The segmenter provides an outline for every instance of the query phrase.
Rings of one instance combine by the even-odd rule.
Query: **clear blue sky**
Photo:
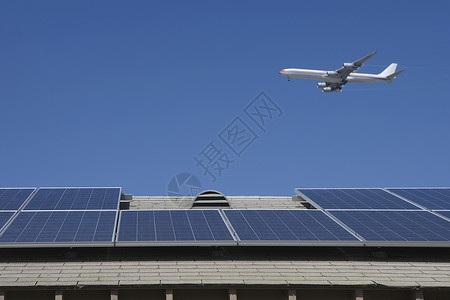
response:
[[[296,187],[450,186],[450,37],[449,1],[281,1],[203,1],[2,1],[0,5],[0,131],[0,186],[123,186],[124,192],[139,195],[165,195],[170,178],[181,172],[191,172],[199,178],[203,188],[217,189],[229,195],[291,195]],[[325,94],[315,87],[315,81],[299,80],[288,81],[277,72],[290,67],[334,70],[373,51],[379,51],[359,72],[377,73],[392,62],[407,70],[391,84],[348,84],[342,93]],[[281,116],[272,119],[265,133],[253,125],[242,110],[263,90],[284,111]],[[220,143],[219,135],[238,116],[259,136],[239,157]],[[195,163],[194,159],[212,141],[234,161],[213,183]]]

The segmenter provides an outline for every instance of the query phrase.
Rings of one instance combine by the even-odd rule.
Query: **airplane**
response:
[[[371,83],[384,81],[390,84],[404,69],[396,71],[397,64],[393,63],[386,68],[385,70],[378,74],[352,73],[362,66],[363,63],[376,54],[376,50],[370,54],[352,63],[344,63],[342,67],[335,71],[310,70],[306,69],[299,69],[289,68],[281,70],[279,74],[288,78],[289,82],[291,78],[310,79],[324,81],[318,83],[317,87],[322,89],[323,92],[341,92],[344,85],[348,82]]]

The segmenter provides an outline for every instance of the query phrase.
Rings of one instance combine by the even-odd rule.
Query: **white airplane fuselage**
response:
[[[332,71],[302,69],[288,68],[289,69],[284,69],[279,72],[281,75],[289,78],[308,79],[323,81],[331,83],[338,83],[342,81],[342,79],[338,77],[333,76]],[[380,82],[389,80],[384,76],[374,74],[354,73],[350,73],[348,77],[345,79],[347,82],[370,83]]]

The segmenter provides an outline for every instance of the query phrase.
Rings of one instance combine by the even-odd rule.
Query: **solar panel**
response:
[[[295,245],[299,246],[340,245],[363,245],[357,238],[331,218],[327,216],[324,212],[316,210],[223,210],[230,223],[237,234],[240,245]]]
[[[25,202],[28,198],[35,190],[34,188],[0,188],[0,210],[18,210]]]
[[[121,190],[120,188],[40,188],[25,207],[24,210],[103,210],[112,209],[117,210],[119,205]]]
[[[398,195],[429,209],[450,209],[450,188],[405,188],[403,189],[387,189],[390,191]]]
[[[434,211],[437,213],[440,215],[441,215],[449,219],[450,219],[450,211]]]
[[[296,189],[297,193],[304,199],[317,208],[328,209],[419,209],[418,207],[381,189]]]
[[[9,220],[14,214],[14,212],[0,212],[0,230],[4,227]]]
[[[392,211],[378,211],[374,210],[362,211],[331,211],[329,212],[367,241],[365,245],[372,246],[450,246],[450,222],[432,213],[423,210],[411,211],[404,210]]]
[[[121,211],[116,245],[121,246],[162,245],[237,245],[233,237],[218,210],[143,210],[135,211]]]
[[[113,238],[114,236],[117,211],[55,211],[51,212],[47,211],[21,211],[6,228],[0,237],[0,247],[24,247],[29,246],[33,247],[64,246],[84,246],[88,245],[105,246],[113,246]]]

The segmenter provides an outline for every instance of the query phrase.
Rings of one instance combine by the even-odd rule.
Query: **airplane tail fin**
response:
[[[397,64],[396,63],[392,63],[392,64],[388,66],[385,70],[378,74],[378,75],[383,77],[387,77],[395,73],[397,66]]]

